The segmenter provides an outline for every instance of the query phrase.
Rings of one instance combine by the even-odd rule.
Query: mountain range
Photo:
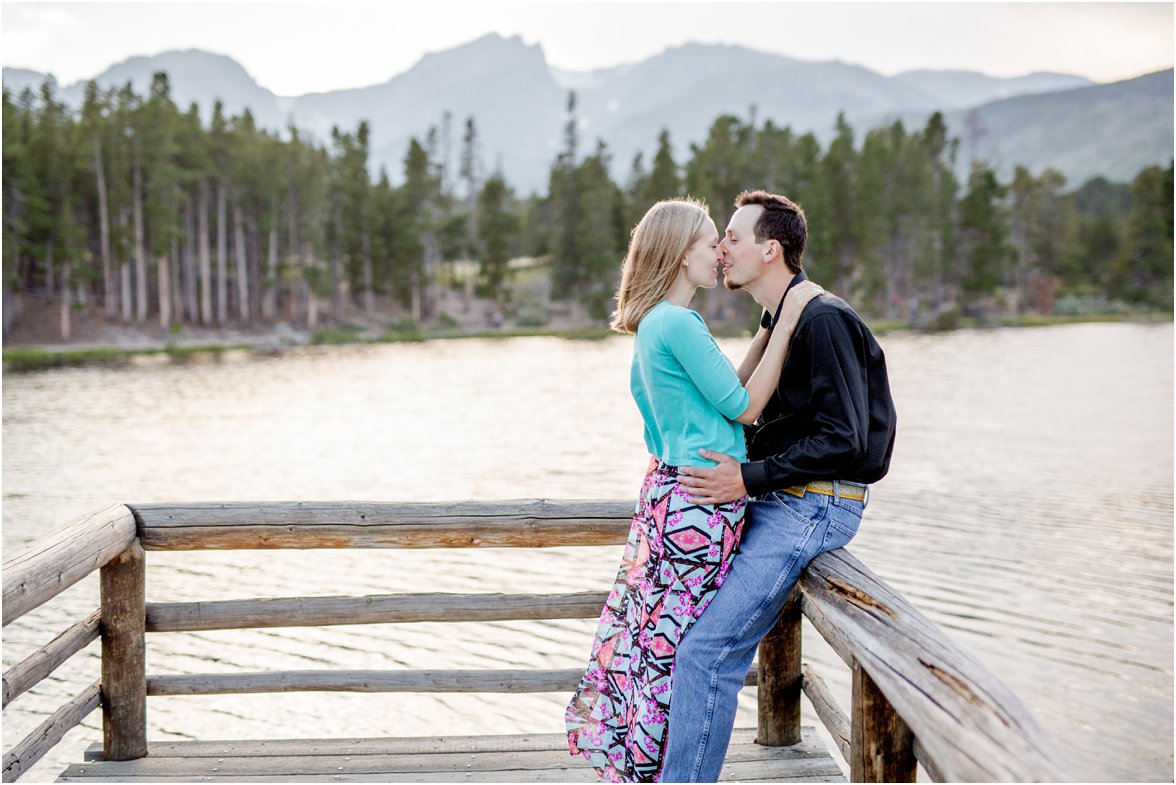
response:
[[[900,119],[910,128],[920,127],[935,110],[943,111],[952,135],[961,138],[961,171],[972,154],[993,163],[1004,180],[1018,163],[1036,172],[1051,166],[1063,172],[1074,186],[1096,175],[1127,182],[1145,165],[1168,165],[1173,155],[1173,73],[1171,69],[1112,84],[1096,84],[1072,74],[1036,73],[1016,78],[999,78],[968,71],[911,71],[889,77],[848,63],[803,61],[738,46],[689,43],[636,63],[588,72],[565,72],[549,66],[540,45],[491,33],[461,46],[426,55],[408,70],[383,83],[363,88],[281,97],[262,87],[232,58],[193,49],[128,59],[93,77],[103,88],[131,82],[138,93],[146,94],[153,72],[167,71],[174,100],[183,110],[196,101],[206,121],[218,97],[230,116],[249,108],[259,125],[280,131],[292,123],[325,145],[333,125],[352,130],[365,118],[371,127],[373,173],[384,166],[394,181],[400,177],[408,141],[438,127],[441,153],[452,163],[457,157],[466,117],[475,118],[484,168],[499,171],[520,191],[545,191],[549,167],[562,146],[568,91],[575,90],[582,151],[592,149],[598,137],[608,144],[614,176],[623,180],[637,151],[650,158],[660,130],[668,128],[678,161],[688,158],[690,143],[701,143],[715,117],[724,112],[790,127],[795,133],[813,132],[823,144],[831,137],[838,112],[843,112],[860,139],[868,129]],[[14,93],[52,77],[33,71],[4,67],[3,85]],[[59,87],[59,97],[71,106],[80,106],[85,82]]]

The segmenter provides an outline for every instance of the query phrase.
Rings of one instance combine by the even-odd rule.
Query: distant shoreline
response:
[[[3,371],[26,371],[96,364],[131,364],[136,358],[165,357],[177,361],[238,351],[272,355],[291,349],[315,346],[403,343],[470,338],[499,339],[526,337],[552,337],[570,340],[600,340],[615,334],[606,327],[565,328],[517,327],[490,329],[420,328],[376,332],[342,328],[326,328],[311,333],[291,330],[271,331],[256,334],[228,333],[218,336],[147,342],[130,330],[126,340],[115,343],[39,344],[5,345],[3,349]],[[903,320],[867,320],[873,332],[880,334],[903,332],[935,333],[966,329],[1051,326],[1082,323],[1161,323],[1174,321],[1172,314],[1142,312],[1086,315],[1027,315],[995,318],[989,320],[961,319],[958,326],[945,330],[920,329]],[[715,330],[716,336],[729,338],[749,335],[745,330]]]

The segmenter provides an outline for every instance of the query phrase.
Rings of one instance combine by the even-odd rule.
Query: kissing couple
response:
[[[606,782],[715,782],[720,774],[734,722],[738,695],[760,640],[769,632],[804,568],[820,553],[847,545],[856,534],[869,498],[869,487],[888,473],[897,422],[883,352],[867,326],[846,302],[807,279],[802,261],[808,234],[804,210],[787,197],[759,190],[742,192],[722,237],[703,202],[687,198],[657,202],[632,231],[610,327],[635,336],[629,386],[644,423],[644,439],[651,457],[616,580],[604,606],[585,673],[565,712],[570,752],[582,755]],[[722,353],[700,315],[688,307],[698,288],[716,288],[720,267],[726,289],[747,292],[763,309],[759,328],[738,368]]]

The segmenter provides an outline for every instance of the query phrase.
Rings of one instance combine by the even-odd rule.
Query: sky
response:
[[[128,57],[193,47],[233,57],[265,88],[284,96],[379,84],[408,69],[426,53],[444,50],[493,32],[541,45],[550,66],[580,72],[639,61],[689,41],[736,44],[803,60],[848,62],[888,75],[919,68],[971,70],[1005,78],[1042,70],[1073,74],[1108,83],[1173,66],[1173,3],[1002,3],[582,2],[452,2],[448,0],[379,3],[338,0],[331,2],[166,2],[104,3],[3,2],[0,37],[3,65],[52,73],[62,85],[93,77]]]

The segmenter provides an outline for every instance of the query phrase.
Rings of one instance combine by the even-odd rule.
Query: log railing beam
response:
[[[85,517],[26,548],[5,561],[3,567],[3,625],[6,626],[76,583],[127,549],[135,537],[136,525],[132,512],[125,505],[115,504]]]
[[[39,649],[6,671],[3,676],[3,706],[7,707],[10,702],[41,681],[74,654],[82,650],[99,637],[100,625],[100,611],[95,610],[86,620],[75,623],[49,643]]]
[[[100,689],[98,683],[94,683],[56,711],[25,738],[4,755],[3,766],[3,783],[14,782],[44,756],[46,752],[58,743],[68,731],[77,725],[100,705]]]
[[[139,534],[146,550],[377,548],[553,547],[557,546],[621,544],[626,540],[632,519],[632,504],[619,502],[524,500],[509,502],[392,503],[328,502],[137,504],[132,507],[140,522]]]
[[[872,707],[887,704],[917,738],[927,772],[947,781],[1070,781],[1074,778],[1057,747],[1008,687],[901,596],[846,551],[840,548],[815,557],[801,578],[804,614],[854,670],[855,698],[859,703],[851,712],[855,735],[865,731],[864,741],[874,740],[874,732],[856,728],[861,718],[884,725],[885,713],[877,714]],[[857,764],[865,772],[878,754],[865,752]],[[908,770],[906,752],[892,770],[895,776]],[[898,751],[903,744],[896,743],[877,749]]]
[[[508,693],[562,692],[574,690],[583,674],[583,669],[559,669],[555,670],[415,670],[393,671],[367,670],[341,671],[327,670],[148,676],[146,693],[151,696],[229,694],[287,692],[335,692],[386,693],[397,692]],[[745,678],[745,686],[756,686],[756,672],[754,667]]]
[[[607,597],[606,592],[584,592],[572,594],[528,595],[439,593],[431,594],[376,595],[363,597],[302,597],[182,603],[148,603],[146,610],[146,628],[148,632],[187,631],[255,628],[417,622],[452,622],[584,618],[596,618]]]
[[[803,676],[803,692],[810,701],[818,717],[831,736],[843,759],[848,762],[851,756],[851,736],[849,719],[840,708],[824,680],[806,663],[802,666]]]

